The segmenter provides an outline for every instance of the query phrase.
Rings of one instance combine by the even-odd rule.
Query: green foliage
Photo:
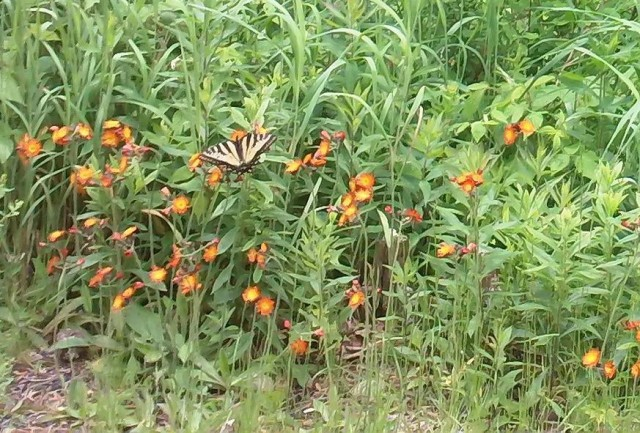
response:
[[[54,344],[54,348],[95,347],[93,372],[100,387],[91,400],[80,380],[69,388],[67,415],[104,431],[153,431],[159,410],[175,431],[203,431],[233,425],[241,431],[295,431],[305,425],[320,431],[395,431],[409,425],[421,431],[524,431],[638,428],[638,392],[631,368],[640,356],[634,333],[620,326],[620,320],[640,320],[638,285],[638,145],[637,6],[634,2],[581,2],[580,9],[555,0],[533,8],[529,2],[467,2],[410,0],[284,1],[23,1],[0,4],[0,285],[4,286],[0,320],[19,350],[27,342],[38,345],[64,327],[83,328],[88,336]],[[195,166],[193,155],[241,130],[262,126],[279,137],[253,174],[210,183],[208,166]],[[254,286],[276,305],[272,313],[242,298],[244,289]],[[520,127],[516,144],[505,146],[504,129],[527,118],[536,132]],[[581,356],[592,346],[603,350],[599,368],[582,367]],[[357,215],[349,222],[346,193],[373,193],[357,205]],[[331,152],[317,163],[317,138],[331,139]],[[308,155],[315,158],[298,172],[288,173],[287,163]],[[603,376],[601,366],[612,359],[619,371],[611,381]],[[53,127],[69,126],[69,143],[57,143]],[[357,184],[363,172],[376,175],[372,190]],[[292,342],[308,342],[305,356],[295,356]],[[82,137],[77,125],[91,125],[93,137]],[[28,136],[38,139],[43,150],[29,150]],[[301,393],[309,405],[304,412],[294,406]],[[111,133],[119,145],[106,146]],[[152,278],[162,268],[169,275]],[[189,208],[178,209],[184,196]]]

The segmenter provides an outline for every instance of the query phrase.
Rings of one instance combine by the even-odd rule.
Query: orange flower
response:
[[[318,148],[314,155],[314,158],[325,158],[330,152],[331,148],[331,144],[330,140],[322,139],[319,144]]]
[[[309,345],[309,343],[302,339],[300,338],[292,342],[290,346],[293,353],[297,356],[303,356],[307,353]]]
[[[122,238],[125,239],[129,237],[133,234],[138,230],[137,226],[130,226],[122,232]]]
[[[255,263],[261,268],[264,269],[266,265],[266,254],[268,250],[268,246],[266,243],[262,243],[259,250],[252,248],[248,251],[247,256],[248,261],[252,264]]]
[[[436,252],[436,257],[441,258],[447,257],[455,253],[456,249],[455,245],[448,244],[443,242],[439,246]]]
[[[166,279],[167,275],[167,271],[163,268],[154,265],[149,273],[149,277],[152,282],[157,283],[161,283]]]
[[[246,136],[248,134],[247,131],[240,129],[233,131],[230,137],[231,142],[232,141],[236,141],[240,140]]]
[[[178,248],[175,244],[173,245],[172,246],[172,256],[166,266],[167,269],[172,268],[177,268],[180,264],[182,257],[181,251],[179,247]]]
[[[100,184],[105,188],[111,188],[113,185],[114,180],[114,176],[110,173],[105,173],[100,176]]]
[[[344,211],[340,217],[338,224],[339,226],[343,226],[347,223],[353,222],[356,218],[358,209],[356,205],[352,204],[344,210]]]
[[[254,302],[260,298],[261,294],[261,292],[257,285],[253,285],[255,286],[248,286],[242,293],[242,298],[245,303],[250,303]]]
[[[515,143],[519,135],[520,131],[520,127],[515,123],[511,123],[506,126],[503,133],[503,139],[506,146],[510,146]]]
[[[303,161],[300,159],[296,159],[286,164],[285,173],[294,174],[298,172],[303,165]]]
[[[256,309],[257,313],[263,316],[267,316],[271,314],[274,310],[275,306],[275,301],[270,298],[266,297],[261,297],[256,303]]]
[[[363,291],[361,290],[353,290],[349,296],[349,301],[348,305],[354,310],[356,309],[360,306],[364,304],[365,300],[365,296]]]
[[[126,305],[126,301],[125,297],[121,294],[117,294],[112,304],[112,311],[116,312],[121,310]]]
[[[48,129],[52,134],[52,140],[56,145],[60,145],[62,146],[67,145],[70,141],[72,132],[68,126],[57,127],[59,126],[53,126]]]
[[[616,374],[617,369],[615,364],[613,360],[606,361],[603,367],[603,372],[605,377],[610,380],[614,378]]]
[[[182,215],[186,213],[189,209],[190,207],[190,202],[189,198],[183,195],[180,195],[173,200],[172,205],[172,210],[177,214]]]
[[[418,211],[412,208],[408,209],[405,209],[404,214],[405,217],[412,223],[419,223],[423,221],[422,217]]]
[[[635,337],[636,341],[640,342],[640,329],[638,329],[637,328]]]
[[[111,272],[113,268],[111,267],[106,267],[102,268],[99,268],[96,272],[94,276],[90,279],[89,283],[89,287],[93,288],[96,287],[101,284],[105,277]]]
[[[65,235],[65,230],[58,230],[51,232],[48,236],[48,241],[51,242],[55,242]]]
[[[105,147],[109,148],[113,148],[117,147],[120,143],[120,137],[117,130],[112,129],[108,129],[103,131],[101,139],[101,144]]]
[[[191,172],[193,172],[199,167],[202,165],[202,160],[200,159],[201,153],[196,153],[190,157],[188,164],[188,167]]]
[[[640,327],[640,320],[627,320],[622,322],[622,326],[627,330],[635,330]]]
[[[114,168],[107,164],[106,167],[106,171],[111,174],[116,175],[123,175],[126,170],[128,166],[129,158],[125,156],[120,159],[120,160],[117,168]]]
[[[373,174],[374,173],[366,172],[358,175],[355,179],[355,184],[356,188],[368,189],[372,189],[375,184],[375,178]]]
[[[309,153],[304,156],[302,160],[302,165],[305,166],[310,163],[310,162],[313,158],[313,154]]]
[[[344,141],[346,138],[346,133],[343,131],[336,131],[338,132],[334,132],[333,137],[335,140],[340,141]]]
[[[23,164],[27,164],[29,160],[35,157],[41,153],[42,149],[42,145],[40,141],[30,136],[29,134],[25,133],[17,144],[16,149],[18,155]]]
[[[640,360],[635,363],[634,363],[631,368],[631,374],[633,378],[637,380],[640,376]]]
[[[84,123],[78,123],[76,127],[75,126],[74,134],[76,134],[83,139],[88,140],[92,139],[93,137],[93,133],[92,129],[88,124]]]
[[[125,124],[119,132],[120,134],[120,138],[127,144],[133,144],[134,142],[133,136],[133,132],[130,126],[126,125]]]
[[[483,174],[482,170],[478,170],[475,172],[470,172],[464,173],[457,177],[450,179],[456,183],[460,186],[462,190],[469,194],[473,192],[476,188],[484,183]]]
[[[48,260],[47,265],[47,273],[48,275],[52,275],[55,271],[57,267],[61,260],[62,260],[60,256],[56,255],[54,255]]]
[[[522,119],[518,124],[518,126],[520,130],[524,135],[526,137],[534,133],[535,131],[535,127],[532,121],[528,119]]]
[[[353,192],[349,192],[344,194],[341,199],[341,204],[340,204],[343,209],[346,209],[353,205],[355,200],[355,195]]]
[[[219,167],[215,166],[209,170],[209,174],[207,178],[207,183],[210,187],[214,187],[218,185],[221,181],[223,178],[223,172]]]
[[[123,291],[121,295],[127,300],[133,297],[135,294],[137,290],[136,286],[130,286]]]
[[[373,190],[371,189],[357,189],[354,194],[354,198],[357,203],[365,203],[370,201],[373,197]]]
[[[199,279],[197,274],[188,274],[181,279],[179,285],[182,294],[185,295],[202,288],[202,284],[199,283]]]
[[[326,165],[327,161],[326,160],[323,156],[319,158],[314,157],[308,161],[309,162],[307,163],[313,167],[320,167]]]
[[[584,367],[590,368],[595,367],[599,364],[601,355],[601,351],[596,348],[592,348],[583,355],[582,359],[582,363]]]
[[[94,217],[91,217],[86,220],[85,220],[83,224],[84,228],[88,228],[87,229],[92,227],[99,223],[100,221],[99,219]]]
[[[203,254],[203,260],[208,263],[210,263],[214,261],[217,257],[219,248],[218,247],[218,241],[216,241],[211,243],[211,245],[205,248]]]
[[[75,186],[77,193],[84,194],[86,190],[85,187],[94,183],[95,172],[93,168],[89,166],[84,166],[80,167],[77,167],[70,177],[70,183]]]

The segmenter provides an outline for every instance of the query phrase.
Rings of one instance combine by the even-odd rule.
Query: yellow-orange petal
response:
[[[330,152],[331,148],[331,144],[330,140],[322,139],[324,140],[321,140],[317,150],[315,153],[314,157],[317,158],[325,158]]]
[[[297,173],[300,169],[302,167],[303,163],[301,159],[297,159],[287,163],[285,170],[285,173],[293,174]]]
[[[503,134],[503,139],[505,146],[509,146],[513,145],[516,141],[520,133],[520,129],[517,124],[510,124],[505,127]]]
[[[189,210],[190,206],[190,202],[189,198],[183,195],[180,195],[173,200],[172,205],[172,209],[175,213],[180,215],[184,214]]]
[[[222,170],[219,167],[215,166],[209,171],[209,174],[207,178],[207,184],[211,187],[215,187],[222,181],[224,174]]]
[[[529,136],[535,132],[535,127],[532,121],[528,119],[522,119],[518,124],[518,126],[520,130],[525,136]]]
[[[231,135],[230,138],[231,141],[236,141],[240,140],[246,136],[248,134],[247,131],[246,131],[242,129],[237,129],[239,130],[234,130]]]
[[[342,196],[340,206],[344,209],[346,209],[353,205],[355,201],[355,193],[351,192],[347,193],[346,193]]]
[[[351,293],[349,297],[349,301],[348,306],[355,310],[360,306],[363,305],[365,301],[365,297],[364,293],[360,290],[356,290]]]
[[[211,245],[207,247],[206,247],[203,253],[203,260],[208,263],[210,263],[214,261],[217,257],[218,253],[218,245],[219,244],[215,243]]]
[[[260,298],[261,294],[261,292],[257,285],[253,285],[255,286],[247,286],[242,293],[242,298],[245,303],[251,303],[256,301]]]
[[[120,143],[120,136],[117,131],[112,129],[108,129],[103,131],[101,139],[101,143],[104,147],[113,148],[117,147]]]
[[[194,171],[199,167],[202,165],[201,154],[202,153],[196,153],[190,157],[188,164],[188,169],[193,172]]]
[[[122,294],[118,294],[114,299],[113,303],[112,304],[112,311],[116,312],[117,311],[121,310],[126,304],[126,300]]]
[[[172,255],[169,261],[166,266],[167,269],[172,268],[177,268],[180,264],[182,258],[182,254],[180,249],[176,244],[172,245]]]
[[[597,348],[592,348],[583,355],[582,359],[582,363],[584,367],[591,368],[596,367],[600,363],[601,351]]]
[[[355,183],[357,188],[368,189],[370,189],[374,187],[375,183],[375,176],[370,172],[366,172],[358,175],[355,179]]]
[[[152,282],[156,283],[160,283],[164,282],[167,276],[167,272],[164,268],[156,266],[152,266],[152,270],[149,273],[149,277]]]
[[[365,203],[371,201],[373,197],[373,191],[372,189],[368,189],[360,188],[355,191],[354,196],[354,200],[358,203]]]
[[[456,250],[456,246],[454,245],[449,244],[445,243],[441,243],[436,251],[436,257],[441,258],[447,257],[455,253]]]
[[[88,140],[92,139],[93,137],[93,133],[92,129],[88,124],[84,123],[78,123],[74,131],[74,134],[76,134],[83,139]]]
[[[48,129],[52,132],[51,137],[53,142],[57,145],[61,145],[63,146],[69,143],[71,139],[71,131],[68,126],[56,127],[58,126],[53,126]]]
[[[122,127],[122,123],[118,120],[108,120],[103,122],[103,129],[118,129]]]
[[[137,226],[130,226],[122,232],[121,237],[124,239],[128,238],[138,230]]]
[[[185,276],[180,280],[179,287],[183,295],[186,295],[194,291],[196,291],[202,288],[202,284],[199,283],[199,279],[197,274],[190,274]]]

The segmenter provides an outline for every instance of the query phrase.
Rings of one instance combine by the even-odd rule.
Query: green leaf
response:
[[[125,322],[133,331],[148,341],[150,340],[159,343],[164,342],[162,322],[159,314],[153,312],[135,303],[133,303],[124,310]]]
[[[11,76],[9,71],[5,69],[4,71],[0,69],[0,101],[15,102],[22,104],[24,104],[24,100],[19,90],[21,88],[18,84],[16,80]]]

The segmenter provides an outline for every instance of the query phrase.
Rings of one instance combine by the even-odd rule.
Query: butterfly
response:
[[[237,140],[229,140],[222,142],[210,147],[202,152],[200,159],[205,162],[224,166],[238,175],[250,172],[259,162],[260,156],[270,148],[277,138],[275,135],[268,133],[261,134],[257,133],[250,133]]]

